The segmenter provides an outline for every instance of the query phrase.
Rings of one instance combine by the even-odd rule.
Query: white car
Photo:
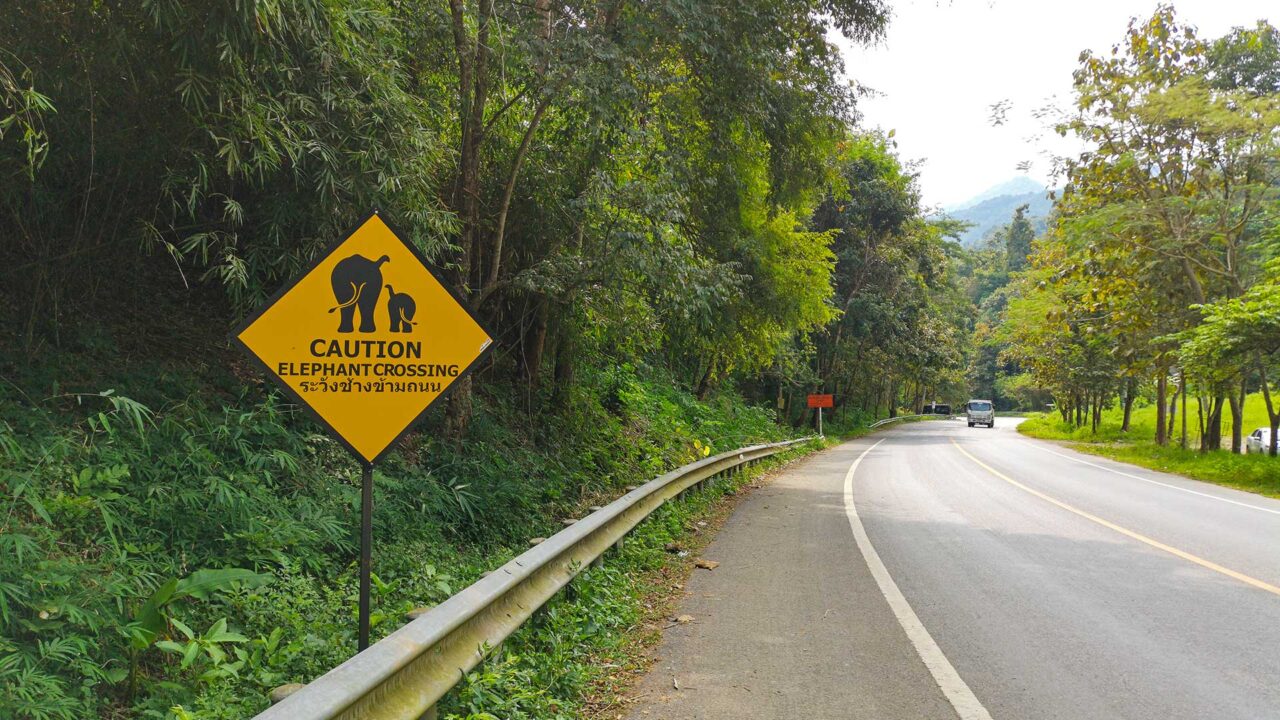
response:
[[[1266,427],[1262,427],[1257,429],[1245,439],[1245,453],[1267,453],[1270,449],[1270,429]]]
[[[995,416],[993,403],[989,400],[984,400],[972,399],[965,404],[968,426],[973,427],[980,424],[990,428],[994,427]]]

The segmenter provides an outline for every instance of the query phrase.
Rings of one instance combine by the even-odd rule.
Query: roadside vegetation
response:
[[[81,422],[8,404],[0,476],[10,490],[0,564],[0,617],[7,636],[0,686],[9,717],[84,717],[88,709],[97,714],[164,717],[176,706],[198,717],[243,718],[264,707],[266,690],[285,682],[313,678],[349,656],[354,645],[355,549],[352,520],[360,498],[355,468],[300,412],[268,396],[263,402],[213,405],[197,398],[153,409],[119,394],[76,397],[89,412]],[[521,412],[496,398],[474,420],[467,451],[446,440],[419,437],[416,456],[398,455],[376,474],[374,637],[397,628],[410,608],[437,603],[527,547],[528,538],[554,533],[561,520],[668,469],[744,443],[786,435],[768,414],[729,396],[713,396],[702,404],[661,377],[647,379],[621,371],[580,380],[576,414],[540,429],[553,437],[559,452],[537,451],[538,440],[499,420]]]
[[[1126,460],[1174,466],[1183,449],[1214,455],[1197,461],[1179,461],[1176,467],[1225,480],[1239,470],[1239,484],[1267,488],[1269,481],[1248,470],[1256,461],[1237,459],[1245,437],[1260,427],[1270,427],[1273,454],[1280,420],[1280,135],[1280,32],[1263,20],[1216,38],[1203,38],[1164,4],[1149,18],[1135,18],[1111,53],[1083,53],[1076,71],[1074,104],[1051,116],[1057,133],[1078,139],[1088,148],[1078,156],[1058,158],[1061,182],[1046,233],[1036,238],[1019,211],[1010,224],[977,251],[972,295],[978,308],[974,351],[970,357],[970,386],[1005,409],[1052,410],[1059,421],[1032,420],[1025,432],[1103,441],[1127,440]]]
[[[1124,411],[1118,404],[1103,410],[1097,431],[1090,426],[1078,426],[1055,413],[1032,414],[1018,426],[1019,432],[1038,438],[1071,442],[1074,449],[1165,472],[1176,473],[1200,480],[1280,498],[1280,461],[1263,454],[1242,455],[1223,452],[1206,453],[1199,450],[1200,440],[1194,419],[1190,420],[1188,444],[1185,450],[1177,440],[1164,448],[1153,441],[1157,414],[1155,406],[1143,402],[1132,409],[1129,431],[1122,430]],[[1247,397],[1244,406],[1244,421],[1248,427],[1266,426],[1267,421],[1265,403],[1259,392]]]

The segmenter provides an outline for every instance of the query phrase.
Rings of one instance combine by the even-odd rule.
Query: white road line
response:
[[[847,517],[857,544],[871,572],[888,604],[917,652],[942,692],[954,708],[961,720],[992,720],[991,716],[957,672],[922,623],[894,581],[870,541],[856,510],[853,498],[853,477],[864,457],[885,440],[882,439],[869,447],[853,462],[844,480],[844,504]]]
[[[1147,478],[1083,460],[1043,447],[1039,442],[1029,442],[1030,446],[1041,451],[1078,463],[1133,479],[1195,495],[1263,512],[1280,515],[1280,510],[1267,508],[1214,495]]]

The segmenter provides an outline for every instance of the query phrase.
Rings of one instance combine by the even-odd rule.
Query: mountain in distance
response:
[[[1041,184],[1026,176],[1019,176],[994,186],[963,202],[944,209],[944,214],[953,219],[971,223],[971,227],[960,236],[960,243],[966,247],[974,247],[990,234],[1011,220],[1017,208],[1024,204],[1029,205],[1028,215],[1037,233],[1044,231],[1052,203],[1047,196],[1048,190]]]
[[[963,202],[943,208],[948,212],[963,210],[974,206],[991,199],[1007,195],[1022,195],[1037,192],[1044,192],[1045,188],[1039,183],[1024,174],[1000,183],[989,188],[983,192]]]

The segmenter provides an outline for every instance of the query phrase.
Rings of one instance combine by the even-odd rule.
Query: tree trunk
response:
[[[523,136],[522,141],[516,153],[504,190],[498,211],[496,226],[493,235],[489,274],[473,301],[473,309],[478,309],[485,299],[497,288],[500,276],[506,225],[511,203],[521,167],[528,153],[532,140],[545,113],[549,106],[549,102],[544,100],[537,105],[533,116]]]
[[[455,440],[460,439],[469,425],[472,415],[472,376],[468,375],[455,381],[449,395],[446,408],[446,436]]]
[[[1214,391],[1220,393],[1214,395],[1209,405],[1209,413],[1206,419],[1206,424],[1204,432],[1205,437],[1201,448],[1207,451],[1221,449],[1222,443],[1222,433],[1221,429],[1222,421],[1222,412],[1225,405],[1225,397],[1218,391]]]
[[[705,400],[710,390],[715,367],[715,359],[713,356],[707,363],[706,370],[702,374],[700,379],[697,384],[695,391],[695,395],[698,400]]]
[[[1185,373],[1180,370],[1180,384],[1179,395],[1181,399],[1181,449],[1186,450],[1188,446],[1187,429],[1187,405],[1188,405]]]
[[[575,325],[572,321],[572,305],[563,309],[558,328],[555,353],[554,384],[552,402],[559,409],[565,409],[575,375],[576,345]]]
[[[454,46],[458,61],[457,111],[461,131],[458,174],[452,203],[461,220],[460,252],[456,258],[453,284],[462,297],[469,298],[473,283],[474,259],[479,228],[481,147],[486,104],[488,97],[489,22],[493,11],[492,0],[480,0],[475,37],[470,35],[463,0],[450,0]],[[465,433],[472,414],[472,384],[469,376],[456,382],[451,392],[446,409],[446,433],[455,440]]]
[[[1196,399],[1197,405],[1197,426],[1199,438],[1198,450],[1203,453],[1206,449],[1205,443],[1206,439],[1205,404],[1205,398],[1198,394]]]
[[[1130,429],[1133,403],[1135,398],[1137,381],[1135,377],[1130,376],[1126,381],[1123,403],[1123,417],[1121,431],[1127,433]],[[1162,418],[1158,418],[1157,423],[1158,426],[1162,425]]]
[[[520,362],[522,378],[530,388],[538,387],[545,348],[550,314],[550,301],[544,296],[539,294],[534,301],[536,303],[532,323],[523,331]]]
[[[1237,391],[1232,393],[1229,397],[1232,425],[1232,441],[1231,450],[1233,454],[1240,454],[1243,446],[1243,407],[1245,399],[1247,384],[1247,377],[1242,377]]]
[[[1257,357],[1256,362],[1260,376],[1261,388],[1269,420],[1270,434],[1270,441],[1269,454],[1274,457],[1278,454],[1278,445],[1280,445],[1280,409],[1275,406],[1270,390],[1266,367],[1261,358]]]

